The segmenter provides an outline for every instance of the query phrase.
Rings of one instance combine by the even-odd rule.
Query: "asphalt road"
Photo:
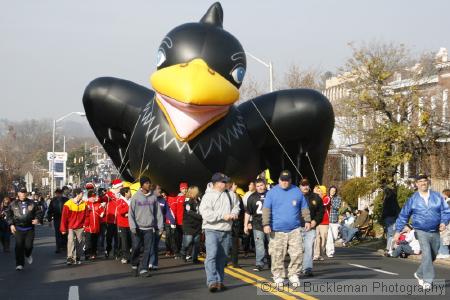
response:
[[[258,272],[251,271],[255,258],[241,259],[242,269],[227,268],[226,283],[229,290],[211,295],[204,284],[206,279],[203,265],[194,265],[170,258],[160,257],[160,270],[153,272],[151,278],[135,278],[129,265],[122,265],[118,261],[99,259],[94,262],[85,262],[81,265],[69,267],[65,265],[65,254],[54,254],[54,241],[52,229],[40,225],[37,229],[33,258],[35,262],[31,265],[26,265],[24,270],[20,272],[15,271],[14,253],[6,254],[0,253],[0,300],[19,299],[45,300],[54,299],[86,300],[91,299],[249,299],[325,299],[338,298],[347,299],[353,296],[337,296],[339,291],[328,289],[318,295],[313,293],[310,284],[308,293],[303,293],[305,286],[295,290],[286,288],[278,289],[264,285],[268,295],[261,296],[261,282],[270,282],[271,276],[269,270]],[[335,278],[338,284],[349,283],[354,289],[358,284],[369,285],[365,280],[370,280],[382,283],[394,283],[398,280],[410,280],[413,286],[415,282],[413,274],[419,264],[414,261],[381,257],[374,250],[359,248],[338,248],[335,257],[315,264],[313,282],[321,282],[315,285],[322,287],[327,282],[332,282]],[[436,278],[446,279],[446,296],[441,296],[448,299],[450,292],[450,268],[435,263]],[[395,299],[425,299],[430,296],[406,296],[406,290],[402,295],[390,296]],[[361,292],[354,290],[351,294],[355,297],[361,297]],[[379,295],[365,296],[365,298],[378,299]],[[304,283],[311,283],[311,279],[301,278]],[[377,292],[383,291],[380,287]]]

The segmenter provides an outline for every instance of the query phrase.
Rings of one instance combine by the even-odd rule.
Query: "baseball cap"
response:
[[[280,174],[279,179],[282,181],[288,181],[292,179],[291,174],[289,170],[283,170]]]
[[[417,181],[423,179],[428,179],[428,175],[421,173],[420,173],[416,175],[415,180]]]
[[[219,172],[215,173],[214,173],[211,178],[211,182],[215,183],[216,182],[221,182],[228,183],[230,180],[230,178],[224,174]]]

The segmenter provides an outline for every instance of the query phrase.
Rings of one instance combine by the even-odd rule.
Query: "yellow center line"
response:
[[[230,266],[226,268],[240,273],[246,275],[255,279],[262,282],[271,282],[265,278],[264,278],[252,273],[239,268],[234,268]],[[288,292],[301,298],[307,300],[317,300],[319,299],[301,292],[296,291],[288,287],[288,289],[283,291]]]

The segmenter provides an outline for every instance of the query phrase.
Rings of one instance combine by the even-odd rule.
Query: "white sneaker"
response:
[[[278,285],[284,284],[284,278],[278,277],[274,277],[274,282],[277,286]]]
[[[424,285],[422,286],[424,290],[430,290],[432,286],[431,285],[431,284],[426,282],[422,284]]]
[[[149,270],[153,269],[153,265],[151,264],[149,264],[148,268]]]
[[[423,287],[424,283],[422,278],[421,280],[418,275],[416,274],[418,273],[414,273],[414,277],[418,280],[418,284]]]
[[[122,265],[123,264],[127,264],[127,259],[123,258],[121,260]]]
[[[33,262],[33,257],[30,255],[29,257],[25,257],[27,261],[28,264],[32,264]]]
[[[130,267],[134,270],[137,270],[138,268],[138,266],[132,266]]]
[[[445,259],[450,258],[450,255],[446,254],[438,254],[436,257],[436,259]]]
[[[289,277],[289,280],[293,287],[299,287],[300,285],[300,281],[297,275],[293,275]]]
[[[18,265],[17,267],[16,265],[16,270],[20,271],[23,270],[23,266],[22,265]]]

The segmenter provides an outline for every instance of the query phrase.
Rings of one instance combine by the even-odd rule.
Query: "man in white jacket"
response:
[[[211,177],[212,187],[208,186],[200,204],[199,210],[203,220],[202,227],[205,231],[205,243],[207,256],[205,263],[205,268],[207,279],[207,285],[211,293],[226,289],[223,283],[224,277],[224,270],[229,252],[231,240],[231,236],[232,222],[238,218],[239,212],[239,203],[234,193],[229,193],[226,189],[226,185],[230,180],[230,178],[221,173],[216,173]]]

